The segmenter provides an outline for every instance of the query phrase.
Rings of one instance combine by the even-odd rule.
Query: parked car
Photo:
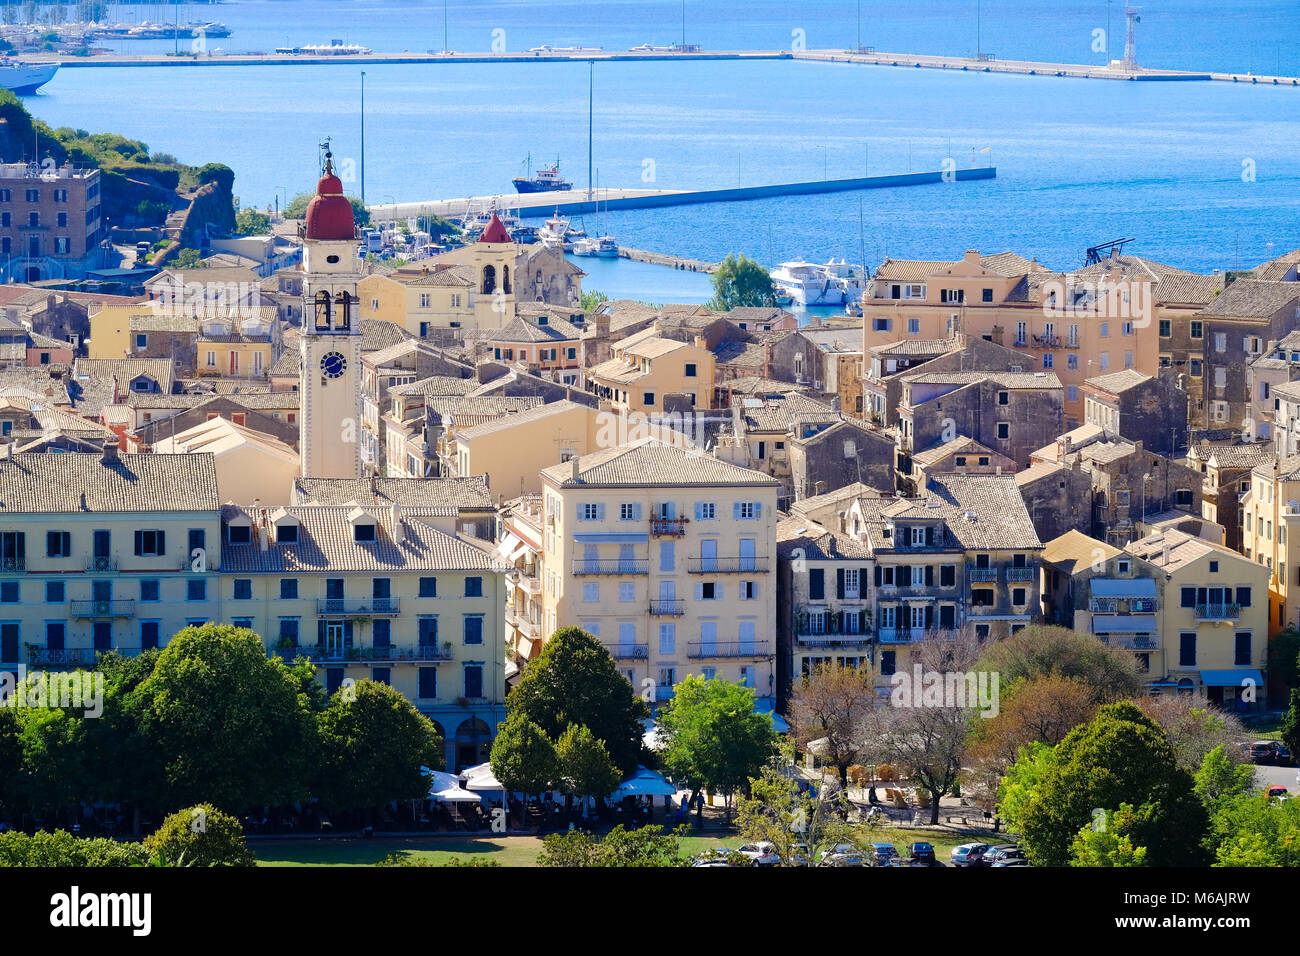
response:
[[[991,868],[1022,867],[1026,867],[1030,866],[1029,862],[1024,857],[999,860],[991,864]]]
[[[774,844],[766,841],[746,844],[738,848],[736,852],[750,860],[757,866],[774,866],[780,864],[781,859]]]
[[[839,844],[822,852],[818,866],[850,866],[859,867],[868,865],[868,860],[859,847],[854,844]]]
[[[698,854],[692,861],[691,867],[722,867],[751,865],[749,860],[735,850],[724,847],[717,847]]]
[[[989,845],[981,843],[970,843],[957,846],[951,852],[951,860],[954,866],[972,866],[981,864],[983,854],[989,849]]]
[[[1274,785],[1267,788],[1266,795],[1271,799],[1277,799],[1282,800],[1289,799],[1290,795],[1287,787],[1279,785]]]
[[[1275,761],[1278,765],[1285,766],[1293,765],[1295,762],[1294,756],[1285,744],[1278,742],[1275,747],[1274,756]]]
[[[870,849],[871,862],[873,866],[884,866],[891,865],[890,860],[899,859],[900,855],[897,850],[893,845],[886,843],[872,843]]]
[[[937,862],[934,850],[931,844],[927,842],[913,842],[910,847],[910,857],[914,864],[918,861],[931,865]]]
[[[1263,740],[1252,743],[1250,747],[1250,760],[1257,765],[1271,765],[1277,762],[1279,743],[1269,740]]]
[[[993,846],[983,854],[982,860],[989,865],[998,865],[1013,860],[1025,860],[1025,853],[1019,846],[1013,845]]]

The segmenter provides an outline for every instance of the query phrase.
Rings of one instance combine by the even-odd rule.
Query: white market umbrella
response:
[[[613,799],[621,799],[628,796],[675,796],[678,791],[677,787],[671,783],[660,773],[644,768],[640,768],[633,776],[622,782],[613,794]]]
[[[429,798],[444,803],[482,803],[482,796],[469,790],[458,787],[431,793]]]

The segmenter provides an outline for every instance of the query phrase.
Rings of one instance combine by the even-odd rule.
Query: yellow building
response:
[[[774,702],[776,507],[779,484],[774,479],[701,453],[649,440],[589,454],[542,471],[542,581],[543,631],[548,636],[559,626],[578,625],[602,639],[637,692],[650,702],[670,699],[673,688],[687,673],[743,681],[767,704]]]
[[[294,481],[300,470],[299,456],[293,447],[266,434],[242,426],[222,417],[215,417],[173,436],[169,435],[155,444],[154,452],[182,454],[209,453],[213,455],[220,498],[224,502],[258,501],[265,505],[288,505]]]
[[[614,410],[626,414],[633,412],[648,414],[662,413],[666,395],[687,395],[693,407],[709,408],[714,390],[715,356],[703,346],[660,337],[655,329],[647,329],[612,345],[612,358],[588,369],[585,376],[586,388]]]
[[[540,471],[547,467],[596,450],[598,435],[603,429],[618,434],[612,424],[601,420],[615,418],[612,414],[566,400],[544,404],[455,431],[448,460],[455,463],[454,476],[484,475],[497,499],[541,492]]]
[[[0,661],[7,670],[22,663],[36,668],[93,665],[97,651],[116,649],[127,655],[163,645],[185,626],[219,619],[220,529],[216,472],[211,454],[119,454],[115,437],[101,453],[17,454],[0,460],[0,495],[6,503],[0,521]]]
[[[436,329],[473,328],[477,325],[474,300],[473,271],[469,266],[454,266],[442,269],[424,267],[401,269],[386,275],[374,274],[359,280],[358,291],[361,318],[390,321],[423,338]]]
[[[1153,688],[1205,696],[1210,702],[1233,708],[1241,702],[1258,707],[1264,698],[1263,674],[1267,659],[1269,569],[1226,548],[1173,529],[1129,543],[1125,551],[1155,567],[1159,613],[1159,640],[1163,658],[1164,679],[1151,681]],[[1159,665],[1153,660],[1153,677]]]
[[[392,685],[436,724],[447,745],[447,768],[460,768],[486,761],[497,724],[504,719],[504,646],[505,564],[489,552],[490,545],[456,531],[455,508],[403,508],[396,504],[386,507],[347,505],[311,505],[280,508],[223,507],[221,514],[223,572],[220,585],[223,619],[263,635],[270,651],[290,659],[302,652],[319,666],[318,676],[332,694],[347,680],[371,679]]]
[[[1241,497],[1239,519],[1245,558],[1263,566],[1269,573],[1269,629],[1272,634],[1288,626],[1300,624],[1296,611],[1300,606],[1297,596],[1300,591],[1300,455],[1256,466],[1249,475],[1249,488]]]

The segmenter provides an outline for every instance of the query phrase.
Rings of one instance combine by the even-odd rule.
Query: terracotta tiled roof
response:
[[[43,513],[215,511],[219,505],[215,465],[211,455],[120,454],[117,459],[104,462],[100,454],[67,453],[61,454],[18,454],[7,460],[0,458],[0,513]]]

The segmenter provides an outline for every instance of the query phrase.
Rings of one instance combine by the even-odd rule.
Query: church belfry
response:
[[[301,473],[305,477],[353,478],[361,475],[360,438],[362,407],[360,383],[361,340],[357,305],[358,283],[361,278],[352,206],[344,195],[342,182],[332,169],[332,155],[326,147],[323,170],[315,196],[308,205],[303,233],[303,295],[300,388],[301,399],[300,436]]]

